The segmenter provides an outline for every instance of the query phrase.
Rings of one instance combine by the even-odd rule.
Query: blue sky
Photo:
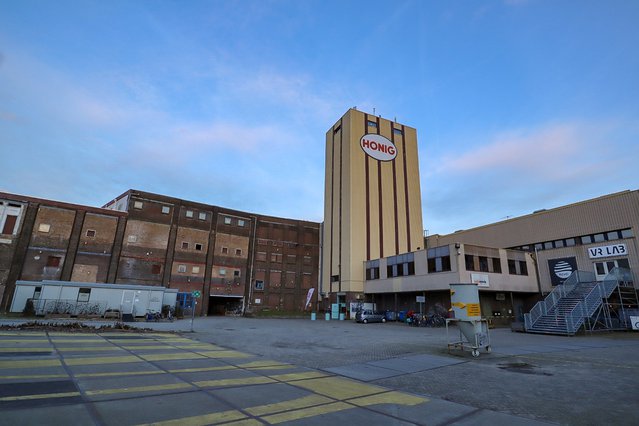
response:
[[[424,225],[430,234],[451,232],[639,186],[639,2],[635,1],[322,1],[0,1],[0,191],[98,206],[131,188],[263,214],[320,221],[323,215],[324,148],[326,130],[351,106],[394,119],[418,129]]]

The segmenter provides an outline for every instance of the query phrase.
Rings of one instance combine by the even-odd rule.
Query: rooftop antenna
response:
[[[373,108],[373,114],[374,116],[376,112],[376,108]]]
[[[394,122],[397,123],[397,120],[395,115],[394,120]]]

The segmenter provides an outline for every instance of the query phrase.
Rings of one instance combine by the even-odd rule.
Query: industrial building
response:
[[[202,296],[195,310],[201,315],[263,311],[299,312],[316,307],[314,298],[307,304],[308,292],[317,288],[319,268],[319,223],[273,217],[233,210],[130,189],[101,208],[84,206],[0,192],[0,288],[2,311],[9,311],[17,281],[63,281],[164,287],[178,290],[178,303],[193,304],[191,294],[198,290]]]

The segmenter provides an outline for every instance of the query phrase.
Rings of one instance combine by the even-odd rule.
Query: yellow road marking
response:
[[[114,346],[94,346],[92,347],[58,347],[57,349],[62,352],[85,352],[106,351],[122,351],[122,349]]]
[[[177,360],[198,359],[205,358],[205,356],[196,353],[180,352],[179,353],[157,354],[139,354],[140,357],[147,361]]]
[[[228,411],[220,412],[197,416],[188,417],[177,419],[157,422],[140,425],[138,426],[149,426],[153,425],[158,426],[202,426],[212,424],[216,424],[234,420],[244,419],[247,417],[240,412],[235,410],[230,410]]]
[[[254,367],[249,367],[245,369],[252,370],[278,370],[289,369],[293,368],[290,366],[282,365],[280,366],[274,366]]]
[[[391,391],[385,393],[358,398],[348,401],[349,403],[360,406],[367,406],[381,404],[385,404],[416,405],[427,402],[429,402],[429,399],[408,394],[400,392]]]
[[[213,367],[188,368],[183,369],[179,369],[167,370],[171,373],[187,373],[198,372],[215,371],[230,370],[237,369],[237,367],[233,366],[215,366]]]
[[[259,377],[251,377],[231,379],[223,379],[203,381],[194,382],[195,385],[199,387],[212,387],[223,386],[246,385],[260,384],[271,383],[275,383],[275,381],[267,377],[257,376]]]
[[[49,343],[48,339],[4,339],[0,338],[0,344],[17,343]]]
[[[102,364],[108,364],[131,363],[136,363],[143,362],[143,360],[135,356],[128,355],[130,356],[103,357],[79,358],[65,358],[65,364],[72,366],[89,365]]]
[[[88,373],[74,374],[75,377],[89,377],[87,378],[96,377],[124,376],[150,375],[159,374],[167,374],[163,371],[155,370],[153,371],[126,371],[118,372],[96,373]]]
[[[202,355],[211,358],[245,358],[250,356],[240,352],[228,350],[221,350],[219,351],[208,351],[196,352]]]
[[[31,395],[25,395],[15,396],[1,397],[0,402],[16,401],[27,400],[31,400],[53,398],[62,398],[67,397],[80,396],[80,392],[66,392],[64,393],[37,394]]]
[[[27,347],[22,347],[14,348],[8,347],[10,348],[0,348],[0,352],[5,352],[3,353],[12,352],[18,352],[16,353],[25,352],[52,352],[54,348],[48,347],[50,348],[34,347],[31,348]]]
[[[46,336],[46,333],[42,332],[0,332],[0,336],[23,336],[27,337],[34,336]]]
[[[316,378],[322,377],[326,377],[327,375],[319,372],[313,371],[309,371],[311,372],[295,373],[275,375],[268,376],[276,380],[287,382]]]
[[[0,361],[0,368],[27,368],[50,367],[54,367],[61,366],[61,362],[57,359],[50,359],[46,360],[14,360]]]
[[[91,343],[109,343],[104,339],[95,339],[91,338],[71,339],[67,338],[65,339],[55,338],[51,338],[52,342],[56,344],[63,343],[76,343],[80,344]]]
[[[331,397],[335,399],[342,400],[370,395],[387,391],[387,389],[372,385],[364,384],[350,380],[334,377],[296,381],[295,386],[306,388],[316,393]]]
[[[309,395],[309,396],[287,401],[248,408],[245,410],[249,413],[255,416],[262,416],[267,414],[293,410],[334,402],[334,401],[326,397],[319,395]]]
[[[253,419],[245,419],[243,420],[235,421],[228,423],[225,424],[225,426],[261,426],[264,424],[263,423],[257,420]]]
[[[244,368],[249,368],[268,367],[277,366],[294,367],[290,364],[282,363],[274,361],[254,361],[248,363],[238,364],[239,367]]]
[[[207,344],[201,344],[179,345],[177,344],[173,346],[181,349],[188,349],[192,350],[201,349],[212,350],[219,351],[217,350],[222,350],[224,349],[218,346]]]
[[[145,392],[161,390],[166,390],[185,389],[192,388],[191,384],[183,383],[172,383],[174,384],[155,385],[123,388],[107,389],[86,391],[85,393],[90,396],[101,395],[106,395],[124,393]]]
[[[335,403],[302,409],[263,417],[262,419],[271,424],[275,424],[323,415],[354,408],[354,406],[341,402],[335,402]]]
[[[66,378],[70,377],[66,374],[42,374],[40,375],[24,375],[4,376],[0,376],[0,380],[26,379],[37,379],[60,378]]]

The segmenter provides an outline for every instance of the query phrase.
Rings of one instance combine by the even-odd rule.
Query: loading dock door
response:
[[[209,300],[208,315],[218,315],[235,314],[240,315],[242,312],[244,300],[242,296],[214,295],[210,295]]]

